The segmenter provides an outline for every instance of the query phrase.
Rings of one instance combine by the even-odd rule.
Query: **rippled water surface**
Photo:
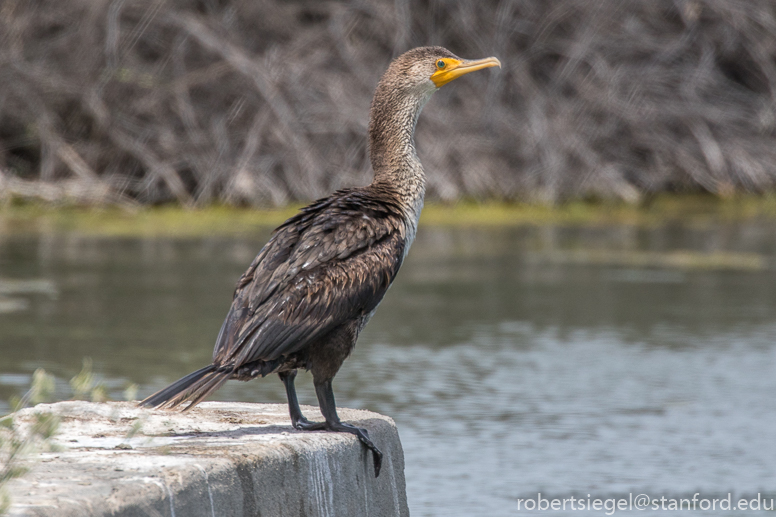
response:
[[[776,232],[769,223],[706,227],[670,226],[648,229],[628,227],[570,228],[422,228],[399,277],[334,382],[338,405],[374,410],[392,416],[399,426],[406,457],[409,502],[413,516],[517,516],[519,498],[609,497],[645,493],[653,497],[712,497],[773,494],[776,486],[776,274]],[[35,368],[43,367],[57,376],[60,397],[70,396],[67,380],[80,370],[82,358],[88,356],[115,399],[129,382],[139,383],[142,397],[210,361],[211,348],[229,304],[234,283],[269,235],[266,231],[247,238],[125,239],[40,235],[0,236],[0,400],[25,391]],[[282,385],[275,377],[249,383],[230,383],[216,395],[221,400],[285,402]],[[307,374],[299,385],[301,403],[316,403]]]

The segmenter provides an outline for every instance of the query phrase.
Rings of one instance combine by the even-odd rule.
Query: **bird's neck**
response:
[[[407,216],[415,227],[423,205],[426,180],[423,168],[417,156],[414,139],[415,127],[422,108],[431,96],[436,88],[420,88],[416,91],[402,91],[391,87],[391,84],[381,81],[377,88],[370,112],[369,137],[369,149],[371,162],[374,172],[373,184],[395,193]]]

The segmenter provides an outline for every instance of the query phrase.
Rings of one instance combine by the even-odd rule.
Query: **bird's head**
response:
[[[501,67],[500,61],[494,57],[477,60],[467,60],[460,58],[443,47],[420,47],[408,51],[393,60],[377,86],[371,107],[369,129],[371,162],[377,178],[383,169],[393,171],[401,167],[403,149],[414,149],[414,132],[418,117],[424,105],[436,90],[457,78],[474,71],[496,66]]]
[[[443,47],[420,47],[411,50],[396,58],[388,69],[399,84],[393,85],[414,88],[435,90],[459,77],[471,72],[490,67],[501,66],[500,61],[494,57],[475,60],[462,59]]]

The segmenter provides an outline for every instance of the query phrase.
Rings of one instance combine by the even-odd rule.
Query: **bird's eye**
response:
[[[438,62],[437,60],[437,66],[439,69],[443,69],[445,66],[446,65],[444,61],[443,60],[439,60]]]

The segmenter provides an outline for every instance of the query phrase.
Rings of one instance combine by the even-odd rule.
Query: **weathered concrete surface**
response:
[[[291,427],[286,405],[207,402],[188,412],[140,409],[135,403],[96,403],[73,401],[39,406],[22,411],[20,421],[28,421],[33,412],[56,412],[63,420],[56,440],[63,452],[43,453],[28,475],[13,482],[10,488],[13,500],[10,515],[70,517],[101,516],[160,516],[183,517],[259,516],[268,517],[303,516],[407,516],[403,454],[396,427],[390,418],[366,411],[340,409],[341,419],[365,427],[384,455],[381,477],[375,479],[371,454],[352,434],[296,431]],[[316,407],[302,407],[308,419],[322,419]]]

